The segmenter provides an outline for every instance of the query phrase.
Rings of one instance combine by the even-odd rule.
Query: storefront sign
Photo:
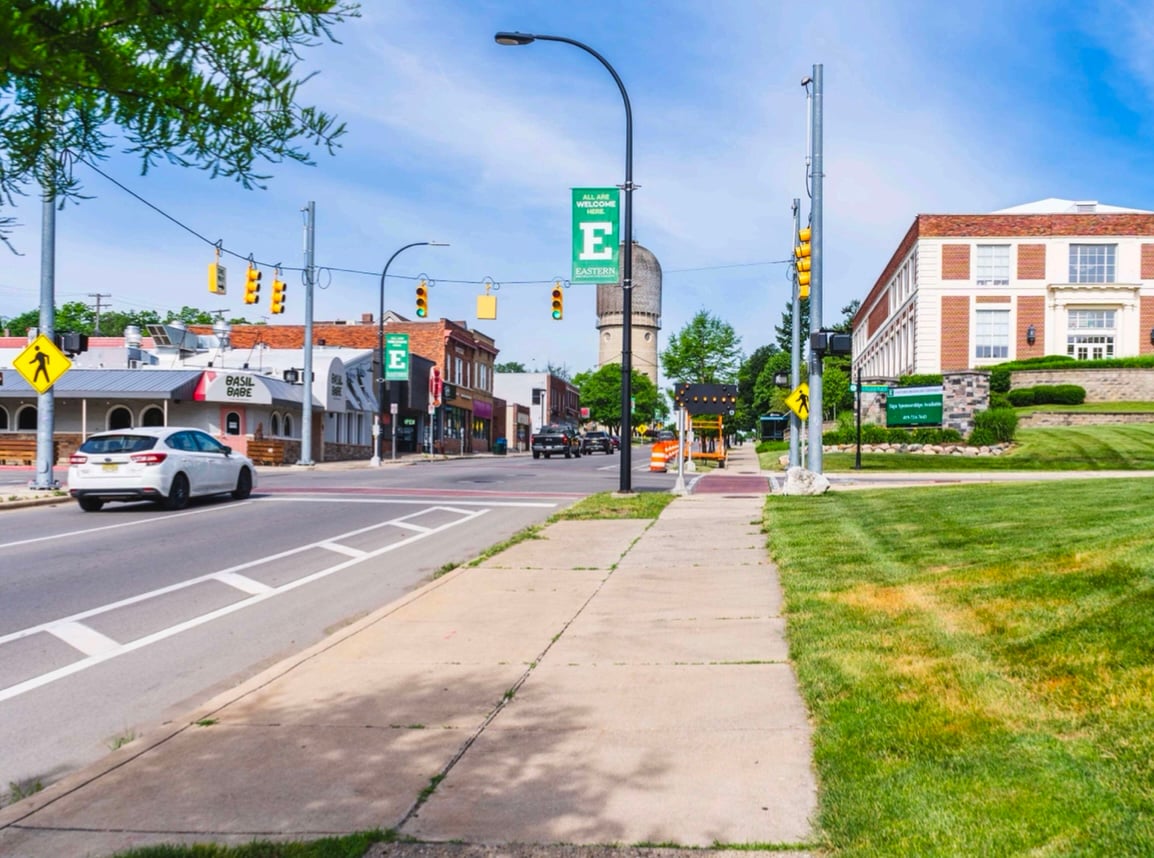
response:
[[[404,333],[390,333],[385,335],[385,360],[384,377],[386,381],[409,381],[410,354],[409,349],[409,335]]]

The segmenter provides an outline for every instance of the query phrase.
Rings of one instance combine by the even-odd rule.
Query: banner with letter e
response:
[[[573,251],[571,284],[583,284],[615,283],[620,280],[619,257],[619,189],[611,188],[572,188],[573,216]]]

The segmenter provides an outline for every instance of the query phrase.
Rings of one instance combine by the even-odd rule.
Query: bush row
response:
[[[976,446],[985,446],[1001,443],[1008,443],[1013,440],[1018,421],[1017,413],[1012,409],[1002,408],[991,408],[975,415],[975,426],[968,440],[969,444]]]
[[[1034,387],[1012,389],[1005,395],[1012,406],[1019,407],[1033,405],[1053,404],[1076,405],[1085,402],[1086,392],[1080,385],[1068,384],[1061,385],[1038,385]]]
[[[934,445],[962,442],[962,435],[957,430],[932,427],[922,427],[911,429],[883,426],[871,423],[861,425],[861,439],[863,444],[917,444]],[[836,429],[823,434],[823,444],[855,444],[857,440],[857,431],[852,422],[844,422]]]

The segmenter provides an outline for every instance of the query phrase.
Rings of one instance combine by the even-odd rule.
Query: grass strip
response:
[[[1154,855],[1154,552],[1154,479],[944,487],[826,494],[820,497],[769,497],[765,513],[770,545],[784,586],[791,652],[815,725],[815,757],[821,785],[819,820],[827,841],[837,855]]]
[[[549,523],[568,520],[624,519],[656,519],[675,496],[667,492],[641,492],[624,495],[607,492],[602,492],[584,498],[573,505],[555,514],[548,519]]]
[[[361,858],[373,843],[393,842],[397,839],[395,833],[377,830],[340,837],[319,839],[314,841],[297,841],[285,842],[255,841],[239,845],[203,844],[181,845],[164,844],[137,848],[117,854],[114,858]]]

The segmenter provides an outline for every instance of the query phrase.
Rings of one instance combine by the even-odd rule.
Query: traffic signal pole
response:
[[[797,266],[795,262],[792,284],[791,355],[790,374],[791,390],[796,390],[801,380],[800,372],[801,350],[800,334],[801,322],[801,308],[799,280]],[[789,467],[797,467],[802,465],[800,451],[801,434],[803,430],[801,418],[790,408]],[[800,199],[794,198],[792,207],[793,215],[793,231],[790,242],[798,236],[800,228]]]
[[[810,300],[810,332],[817,332],[822,330],[823,274],[823,125],[822,121],[823,101],[823,65],[815,64],[812,71],[811,148],[811,185],[812,273]],[[809,469],[816,473],[823,473],[822,431],[823,421],[822,356],[810,348],[809,382],[810,394],[809,402],[811,418],[809,422]]]

